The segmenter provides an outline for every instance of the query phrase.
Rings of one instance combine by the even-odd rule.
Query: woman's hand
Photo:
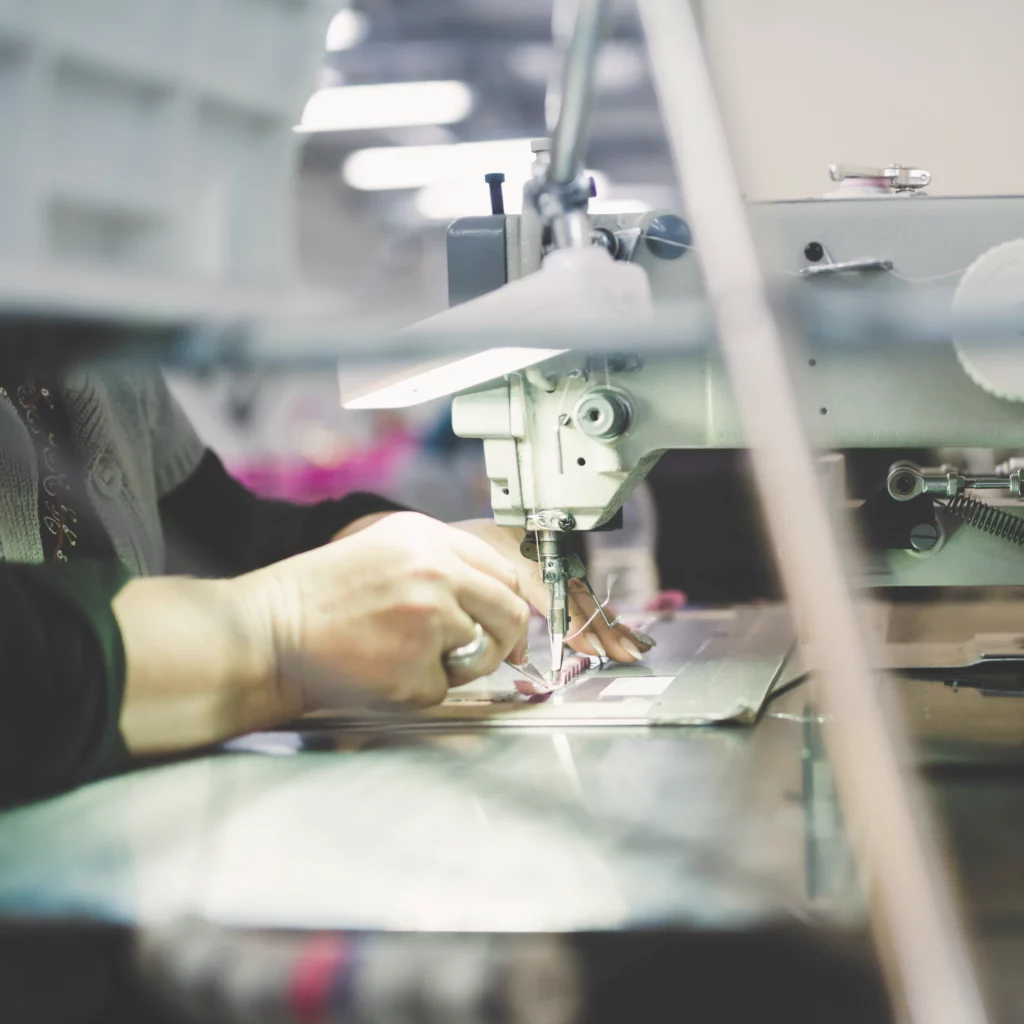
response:
[[[525,558],[520,551],[520,545],[525,535],[523,529],[500,527],[489,519],[476,519],[453,524],[459,529],[483,540],[515,567],[519,578],[519,593],[542,614],[547,615],[550,599],[548,587],[542,582],[540,563]],[[640,660],[648,648],[624,623],[610,629],[598,613],[583,633],[570,641],[570,646],[581,653],[606,655],[619,662],[630,663]],[[569,586],[570,635],[576,633],[597,610],[593,599],[579,580],[571,580]],[[610,620],[614,620],[615,614],[611,608],[605,610]]]
[[[269,635],[281,688],[285,693],[298,693],[304,708],[336,706],[355,697],[424,706],[442,701],[449,687],[492,672],[507,658],[523,660],[529,608],[521,596],[518,570],[483,540],[418,513],[394,513],[342,539],[240,578],[237,583],[247,606]],[[444,665],[444,654],[473,641],[478,622],[487,637],[486,651],[467,668],[451,669]]]
[[[442,701],[449,687],[492,672],[505,659],[525,661],[529,607],[518,594],[519,578],[512,565],[480,539],[417,513],[396,513],[346,538],[229,581],[160,577],[131,580],[112,601],[126,655],[126,684],[119,725],[133,754],[167,753],[214,743],[229,736],[283,722],[311,710],[371,702],[424,705]],[[467,667],[446,668],[445,653],[474,641],[478,622],[488,641],[482,654]]]

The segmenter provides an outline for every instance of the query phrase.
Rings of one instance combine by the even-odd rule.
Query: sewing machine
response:
[[[452,403],[453,428],[459,436],[482,439],[496,522],[536,533],[557,609],[567,573],[563,541],[567,533],[613,526],[617,511],[667,448],[738,448],[747,445],[717,346],[680,343],[674,350],[633,350],[624,332],[620,352],[550,349],[524,353],[500,376],[483,365],[476,379],[462,375]],[[1024,288],[1024,242],[1014,243],[1024,212],[1024,197],[934,198],[880,185],[866,190],[858,179],[852,197],[751,204],[750,213],[769,283],[864,303],[923,292],[960,309],[982,301],[1016,303]],[[921,346],[868,335],[853,346],[807,340],[793,369],[808,431],[817,449],[884,448],[1015,448],[1024,446],[1024,393],[1000,347],[960,335],[945,345]],[[881,495],[866,508],[868,543],[874,547],[867,583],[905,586],[1024,584],[1017,504],[991,512],[964,495],[978,486],[1020,496],[1010,476],[969,477],[949,467],[927,475],[908,467],[878,482]],[[522,216],[494,216],[456,221],[448,231],[451,310],[427,323],[433,328],[502,321],[531,306],[520,298],[525,278],[541,266],[543,230],[532,211]],[[654,317],[682,302],[700,300],[705,291],[684,213],[592,218],[593,267],[602,274],[617,266],[643,269]],[[416,377],[352,403],[365,406],[407,404],[417,398]],[[643,323],[649,312],[639,300],[624,319]],[[565,632],[556,612],[552,636]],[[608,288],[595,283],[595,302]]]

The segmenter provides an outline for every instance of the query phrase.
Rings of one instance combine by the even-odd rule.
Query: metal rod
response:
[[[800,623],[810,630],[813,666],[821,672],[822,694],[835,721],[826,736],[854,844],[871,890],[872,921],[897,1005],[902,1004],[910,1020],[924,1024],[977,1024],[987,1019],[982,998],[921,796],[901,761],[902,737],[883,712],[868,638],[848,588],[842,548],[820,489],[789,373],[784,342],[767,299],[763,278],[690,3],[685,0],[639,0],[655,81],[679,178],[684,188],[695,237],[737,403],[744,416],[747,436],[757,442],[753,449],[756,477],[786,587]]]
[[[555,184],[566,185],[575,180],[581,170],[588,136],[596,61],[604,24],[607,0],[580,0],[573,37],[566,58],[558,123],[553,134],[550,165],[550,177]]]

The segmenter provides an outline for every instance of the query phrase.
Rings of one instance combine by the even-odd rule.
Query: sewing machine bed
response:
[[[754,724],[779,675],[793,642],[792,626],[785,606],[765,605],[677,612],[649,625],[647,630],[659,643],[638,665],[611,664],[581,676],[554,693],[540,697],[525,697],[515,688],[516,670],[506,665],[492,675],[451,691],[444,704],[409,717],[386,716],[378,720],[390,728],[416,729],[460,726],[497,728],[547,726],[600,726]],[[339,713],[314,715],[319,725],[368,725],[364,716]],[[542,622],[534,623],[533,650],[543,649],[547,641]]]

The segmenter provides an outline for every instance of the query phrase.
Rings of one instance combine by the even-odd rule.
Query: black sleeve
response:
[[[0,564],[0,801],[5,804],[46,795],[124,769],[130,760],[118,727],[125,683],[125,661],[120,631],[110,603],[128,577],[117,561],[104,562],[84,561],[67,565]]]
[[[352,493],[340,499],[304,506],[257,497],[228,474],[218,457],[209,449],[197,469],[187,480],[161,500],[159,507],[167,545],[167,572],[212,577],[236,576],[322,545],[346,525],[366,515],[379,512],[405,510],[402,506],[374,494]]]

